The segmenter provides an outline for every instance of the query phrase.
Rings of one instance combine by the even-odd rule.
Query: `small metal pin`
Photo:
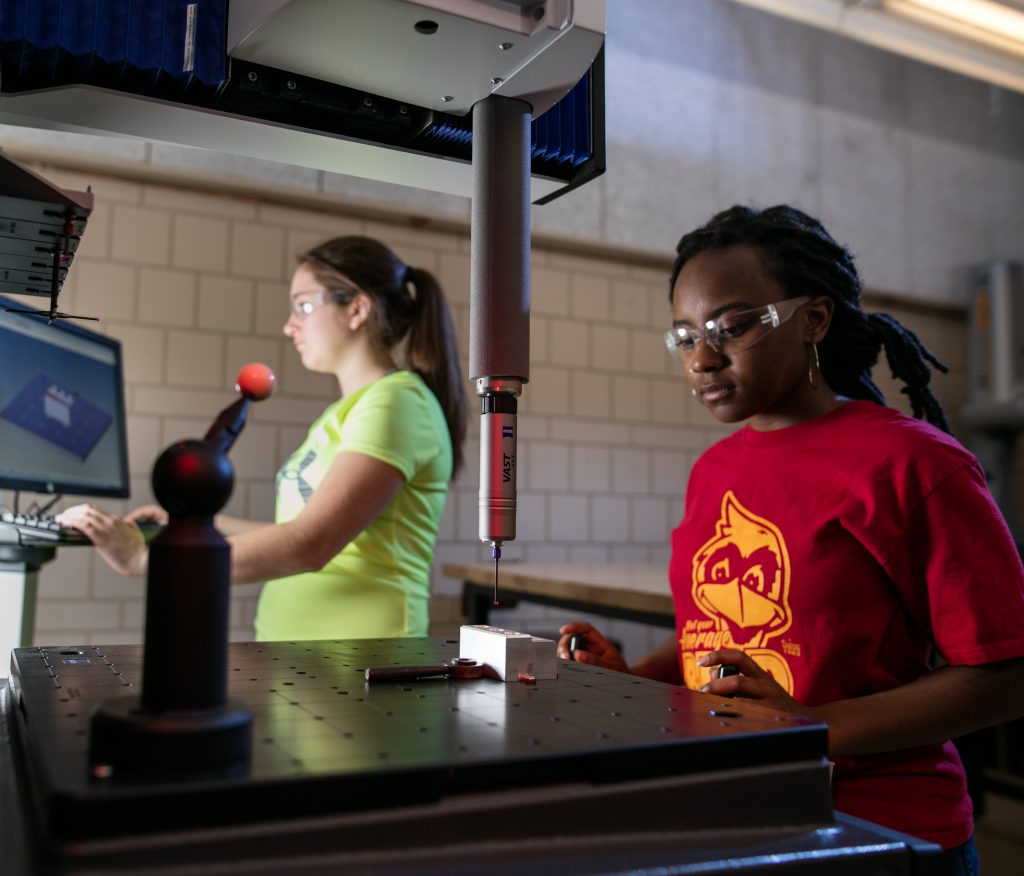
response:
[[[499,561],[501,554],[500,544],[492,541],[492,557],[494,560],[494,584],[493,607],[499,607],[500,603],[498,597],[498,583]]]

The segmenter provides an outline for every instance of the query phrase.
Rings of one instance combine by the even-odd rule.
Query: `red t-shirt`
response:
[[[927,674],[934,648],[950,664],[979,665],[1024,655],[1024,569],[1004,521],[992,499],[977,461],[953,439],[927,424],[871,402],[853,400],[818,418],[779,431],[761,432],[746,427],[707,450],[690,475],[683,520],[673,533],[670,571],[684,684],[696,690],[708,680],[708,671],[695,665],[700,655],[720,647],[741,647],[801,703],[812,706],[896,688]],[[950,847],[966,842],[973,828],[963,769],[953,744],[949,742],[877,755],[837,758],[833,776],[834,806],[839,810]]]

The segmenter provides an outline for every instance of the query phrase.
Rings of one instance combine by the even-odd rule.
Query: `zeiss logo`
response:
[[[513,426],[507,425],[502,425],[502,438],[509,438],[514,437],[514,431]]]

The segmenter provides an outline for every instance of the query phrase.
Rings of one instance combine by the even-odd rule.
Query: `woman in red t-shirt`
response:
[[[948,850],[952,873],[974,873],[978,864],[963,768],[949,738],[1024,714],[1024,574],[1019,555],[974,458],[950,437],[943,409],[928,385],[933,366],[946,370],[898,321],[861,310],[861,284],[852,258],[816,220],[788,206],[759,211],[735,206],[681,239],[670,285],[672,328],[665,334],[669,350],[680,360],[694,396],[721,422],[747,425],[705,452],[691,471],[683,519],[673,534],[669,574],[677,613],[677,635],[632,665],[589,623],[564,625],[558,655],[567,659],[573,634],[587,638],[574,659],[805,715],[828,724],[835,808],[939,843]],[[883,348],[894,376],[905,384],[916,420],[889,410],[869,374]]]

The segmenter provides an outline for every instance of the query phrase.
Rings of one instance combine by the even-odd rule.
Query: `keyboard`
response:
[[[0,512],[0,544],[37,545],[41,544],[60,545],[79,545],[90,544],[89,538],[77,530],[60,526],[50,514],[17,514],[10,512]]]

